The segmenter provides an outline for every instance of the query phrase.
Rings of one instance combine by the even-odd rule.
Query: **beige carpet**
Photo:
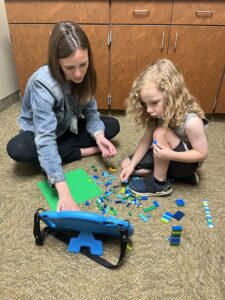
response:
[[[137,215],[143,210],[133,205],[128,208],[121,204],[113,205],[118,211],[118,217],[128,219],[134,224],[135,232],[131,239],[132,245],[132,250],[128,252],[123,267],[113,271],[106,269],[87,258],[81,254],[75,255],[68,252],[65,245],[51,237],[47,239],[43,248],[35,245],[32,232],[34,211],[39,207],[48,207],[37,186],[37,182],[45,178],[30,166],[13,162],[7,155],[5,148],[7,142],[18,130],[16,122],[19,112],[19,103],[15,103],[0,114],[0,133],[1,189],[0,212],[1,239],[0,268],[0,300],[17,299],[64,299],[86,300],[133,299],[137,300],[162,299],[201,299],[220,300],[225,299],[225,207],[224,203],[225,187],[224,173],[225,159],[225,122],[211,121],[207,133],[209,144],[209,156],[202,168],[200,174],[201,184],[197,187],[181,184],[173,184],[173,193],[171,197],[155,199],[160,203],[160,207],[152,213],[148,223],[144,223]],[[128,119],[120,114],[121,132],[115,140],[118,148],[118,156],[103,163],[99,156],[83,159],[65,166],[66,171],[82,167],[86,172],[91,173],[91,165],[95,164],[100,174],[111,165],[117,168],[119,173],[119,164],[122,158],[128,154],[132,153],[142,133],[135,130]],[[178,198],[183,198],[187,204],[181,209],[186,215],[180,222],[174,221],[167,225],[160,220],[165,211],[175,212],[179,209],[174,202]],[[183,225],[182,241],[179,247],[171,247],[167,239],[170,234],[171,225]],[[106,243],[104,247],[104,256],[109,260],[115,263],[119,252],[117,246],[113,243]],[[208,200],[215,228],[208,228],[202,202],[204,198]],[[90,211],[98,212],[93,199]],[[151,206],[153,199],[144,202],[143,207]],[[130,218],[128,212],[133,212]],[[87,210],[84,206],[80,208]]]

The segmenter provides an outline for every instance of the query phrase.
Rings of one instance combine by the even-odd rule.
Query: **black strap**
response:
[[[89,248],[82,247],[80,253],[81,253],[94,261],[107,268],[112,269],[118,268],[122,264],[124,256],[125,256],[127,247],[128,239],[128,229],[118,226],[118,230],[120,231],[120,255],[117,263],[113,264],[108,261],[102,257],[100,256],[92,255],[89,250]],[[40,208],[35,212],[34,217],[34,228],[33,232],[35,239],[36,244],[39,245],[43,245],[44,240],[45,236],[45,232],[49,234],[68,245],[70,241],[71,235],[64,232],[60,232],[55,230],[48,227],[46,227],[42,230],[40,230],[40,223],[41,217],[40,219],[39,211],[45,209]]]
[[[40,226],[40,222],[41,218],[40,219],[39,211],[46,211],[42,208],[40,208],[35,212],[34,217],[34,225],[33,232],[35,240],[35,243],[38,245],[43,245],[44,235],[44,231],[46,230],[42,230],[41,232]]]

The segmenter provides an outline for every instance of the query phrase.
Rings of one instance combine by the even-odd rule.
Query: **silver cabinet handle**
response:
[[[149,16],[150,12],[149,10],[133,10],[133,15],[139,17],[144,17]]]
[[[195,11],[196,16],[199,17],[212,17],[213,15],[213,11]]]
[[[161,48],[161,53],[163,51],[164,47],[165,34],[163,31],[162,37]]]
[[[176,51],[178,39],[179,33],[177,32],[175,36],[174,50],[174,53]]]

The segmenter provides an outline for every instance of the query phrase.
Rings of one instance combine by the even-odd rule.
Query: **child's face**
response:
[[[164,105],[163,107],[164,100],[163,95],[155,86],[153,83],[143,88],[140,92],[140,96],[142,100],[146,107],[146,109],[150,116],[154,118],[161,118],[164,112]]]
[[[59,64],[62,70],[67,81],[72,81],[75,83],[81,83],[83,80],[87,72],[89,62],[88,55],[88,50],[84,49],[77,49],[75,53],[68,57],[63,59],[59,59]]]

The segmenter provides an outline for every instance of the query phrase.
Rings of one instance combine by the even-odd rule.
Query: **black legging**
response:
[[[76,160],[80,160],[81,156],[81,152],[80,148],[87,148],[91,147],[96,146],[96,142],[85,129],[86,123],[84,119],[79,119],[78,134],[71,133],[68,129],[61,137],[57,138],[58,151],[63,163],[68,163]],[[28,162],[32,163],[39,164],[39,162],[36,147],[34,140],[34,133],[30,131],[22,131],[8,142],[7,147],[7,151],[9,156],[14,160],[18,162]],[[105,126],[105,136],[108,140],[112,138],[118,134],[120,130],[120,126],[118,120],[112,117],[100,117]]]

